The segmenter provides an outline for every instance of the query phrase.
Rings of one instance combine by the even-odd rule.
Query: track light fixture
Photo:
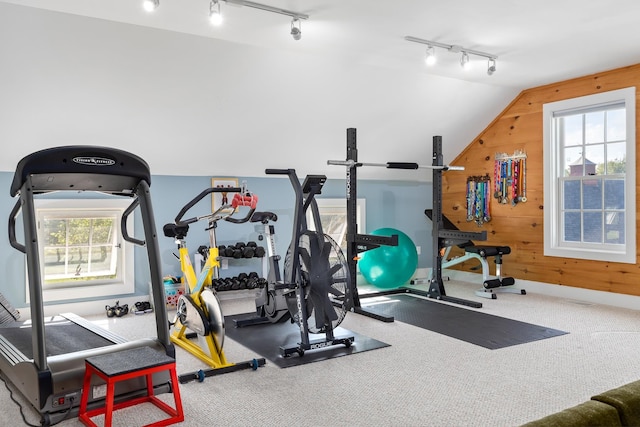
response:
[[[465,69],[468,69],[471,65],[469,55],[480,56],[488,59],[488,66],[487,71],[488,75],[493,75],[496,70],[496,63],[498,56],[488,53],[471,49],[468,49],[458,45],[451,45],[433,41],[418,38],[410,36],[403,37],[408,41],[427,45],[427,55],[425,59],[428,65],[431,65],[435,63],[435,51],[434,47],[442,48],[452,53],[461,53],[460,65]]]
[[[221,13],[220,5],[219,0],[211,0],[210,4],[209,19],[211,24],[217,26],[221,25],[223,21],[223,17]]]
[[[470,60],[469,62],[469,57],[467,53],[463,51],[462,54],[460,62],[463,69],[465,70],[469,70],[471,67]]]
[[[434,65],[436,63],[437,59],[435,55],[435,49],[434,47],[429,45],[427,48],[426,53],[425,61],[428,66]]]
[[[285,9],[270,6],[246,0],[221,0],[227,3],[240,6],[244,6],[269,12],[292,17],[290,33],[294,40],[301,40],[301,20],[305,20],[310,17],[307,15]]]
[[[143,3],[143,7],[147,12],[151,12],[155,10],[158,6],[159,8],[159,0],[144,0]]]
[[[294,40],[301,40],[301,20],[309,19],[309,15],[304,14],[285,9],[270,6],[246,0],[210,0],[209,17],[210,22],[214,25],[220,25],[223,20],[221,9],[220,2],[224,1],[226,3],[238,6],[244,6],[269,12],[288,16],[292,18],[291,25],[291,29],[290,33]],[[152,11],[159,7],[160,0],[143,0],[143,6],[146,11]]]
[[[301,21],[297,18],[293,18],[291,22],[291,30],[290,34],[291,34],[294,40],[300,40],[301,38]]]
[[[491,76],[496,70],[496,63],[495,59],[490,58],[489,60],[488,58],[488,63],[487,74]]]

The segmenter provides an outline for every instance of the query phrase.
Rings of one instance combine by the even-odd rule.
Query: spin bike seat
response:
[[[270,221],[277,221],[277,216],[275,213],[269,212],[254,212],[251,218],[250,217],[250,222],[260,222],[264,224],[266,224]]]

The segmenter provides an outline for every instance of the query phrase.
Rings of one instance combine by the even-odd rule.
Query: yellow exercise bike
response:
[[[224,318],[218,297],[212,286],[212,279],[220,265],[215,233],[218,221],[222,220],[233,223],[243,223],[249,221],[255,211],[258,197],[242,188],[229,187],[225,188],[210,188],[203,191],[184,206],[175,218],[175,223],[166,224],[163,228],[165,236],[174,238],[178,246],[181,269],[188,291],[178,299],[176,316],[173,322],[174,330],[170,336],[170,340],[210,366],[211,369],[197,371],[193,373],[180,375],[179,380],[183,383],[193,380],[203,381],[205,377],[250,368],[255,370],[266,363],[264,358],[237,363],[228,362],[223,351],[225,332]],[[199,274],[197,274],[191,261],[186,243],[189,225],[199,221],[207,221],[210,240],[210,246],[205,255],[205,262]],[[233,196],[230,203],[225,203],[213,213],[187,219],[182,219],[189,210],[210,193],[223,192]],[[242,218],[233,217],[243,207],[248,208],[248,213]],[[194,338],[205,342],[201,344],[194,342]]]

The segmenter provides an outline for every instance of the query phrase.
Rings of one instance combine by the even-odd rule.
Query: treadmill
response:
[[[175,349],[169,338],[169,327],[166,311],[161,308],[165,300],[156,230],[150,196],[150,172],[147,162],[132,154],[118,149],[93,146],[64,146],[39,151],[25,157],[18,164],[10,189],[10,196],[20,196],[9,217],[9,239],[11,246],[26,255],[31,317],[30,321],[0,324],[0,371],[41,415],[41,424],[47,426],[77,415],[82,389],[86,358],[137,347],[149,347],[175,358]],[[90,191],[130,198],[132,202],[122,215],[121,230],[125,241],[146,247],[150,270],[157,336],[133,341],[129,341],[69,312],[44,320],[42,283],[33,197],[56,191]],[[116,402],[146,394],[145,378],[136,378],[116,385]],[[126,226],[127,218],[136,211],[140,212],[144,233],[144,241],[129,235]],[[89,398],[89,408],[96,407],[103,402],[106,389],[102,380],[94,380]],[[168,372],[154,374],[154,388],[156,394],[172,391]],[[24,230],[24,244],[16,240],[16,220],[21,211]]]

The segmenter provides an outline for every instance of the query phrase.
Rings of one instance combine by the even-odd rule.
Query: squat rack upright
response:
[[[351,311],[386,322],[393,322],[395,318],[366,310],[362,307],[358,290],[356,277],[358,254],[385,245],[398,245],[398,235],[378,236],[357,233],[357,168],[364,166],[384,167],[390,169],[431,169],[433,173],[433,227],[432,232],[433,272],[428,291],[403,286],[397,289],[365,294],[361,298],[368,298],[405,293],[409,293],[476,308],[482,308],[482,303],[449,296],[446,293],[442,276],[442,248],[469,240],[486,240],[486,232],[470,232],[444,229],[441,206],[442,200],[442,172],[450,170],[464,170],[463,167],[444,165],[442,151],[442,136],[433,136],[433,150],[432,165],[422,166],[416,163],[403,162],[367,163],[358,161],[356,128],[347,128],[346,161],[329,160],[327,164],[346,166],[347,260],[351,273],[350,282],[347,288],[347,306]]]

